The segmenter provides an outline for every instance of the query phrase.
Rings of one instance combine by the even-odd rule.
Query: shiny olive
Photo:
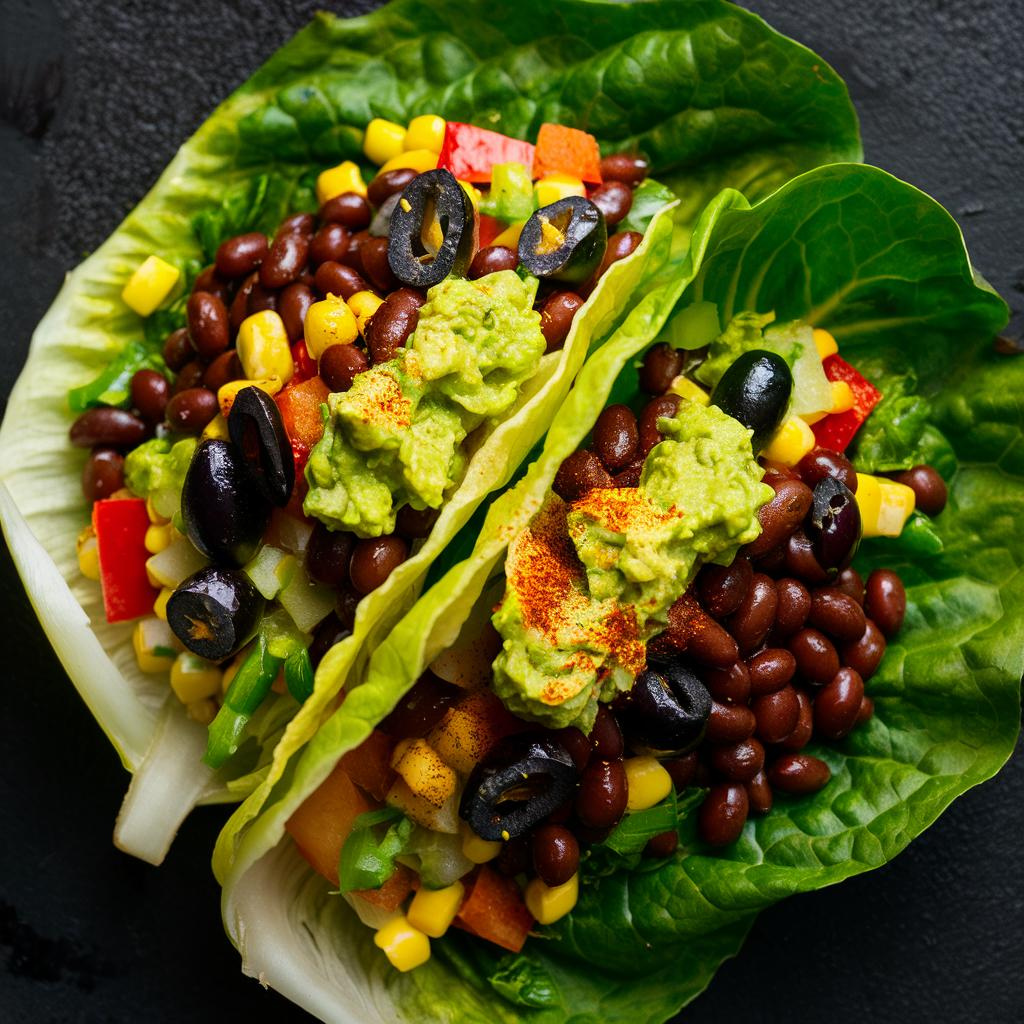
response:
[[[815,557],[824,571],[831,576],[848,566],[852,560],[860,543],[862,528],[859,506],[853,494],[843,482],[835,477],[827,476],[818,481],[814,488],[811,510],[804,530],[812,545]]]
[[[681,753],[697,744],[703,736],[711,710],[711,697],[706,686],[690,671],[675,661],[656,662],[639,675],[628,695],[617,704],[617,718],[633,750],[647,749],[652,751]]]
[[[459,812],[478,836],[489,841],[513,838],[526,834],[572,795],[577,786],[578,774],[575,763],[566,749],[552,739],[523,734],[504,739],[473,769],[462,796]]]
[[[206,439],[198,445],[188,468],[182,490],[182,514],[187,535],[194,545],[214,562],[227,565],[241,566],[255,554],[269,519],[270,504],[246,465],[240,452],[232,442],[218,439]]]
[[[738,357],[724,373],[712,393],[711,402],[753,432],[751,443],[755,454],[763,448],[783,421],[793,388],[793,379],[788,363],[775,353],[763,350],[750,350]]]
[[[601,262],[607,247],[607,229],[603,212],[593,203],[584,197],[570,196],[535,211],[523,227],[518,244],[518,260],[528,271],[536,276],[572,284],[580,284],[588,280]]]
[[[392,215],[387,252],[387,261],[395,277],[404,284],[424,290],[452,274],[464,276],[473,258],[475,212],[470,198],[450,171],[440,168],[419,175],[404,189]]]
[[[167,622],[180,641],[192,652],[210,661],[220,661],[232,656],[253,636],[264,611],[265,601],[246,575],[239,571],[211,566],[200,570],[182,583],[173,593],[167,603]]]
[[[273,504],[283,508],[290,499],[295,480],[294,454],[278,406],[270,396],[260,388],[252,386],[243,388],[237,393],[228,417],[228,429],[231,440],[243,457],[250,473],[267,499]]]

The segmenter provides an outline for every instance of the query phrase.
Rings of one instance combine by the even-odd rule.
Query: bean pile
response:
[[[348,191],[325,202],[316,214],[298,213],[285,217],[272,239],[256,231],[229,238],[218,247],[214,263],[198,273],[186,305],[187,325],[170,333],[163,346],[163,357],[174,381],[152,369],[139,370],[131,380],[131,411],[112,407],[90,408],[75,421],[69,436],[74,445],[92,449],[81,476],[84,494],[90,503],[107,497],[124,487],[124,454],[159,431],[199,436],[219,412],[217,392],[223,385],[245,377],[235,345],[241,323],[255,313],[271,309],[280,315],[292,347],[296,383],[318,375],[331,393],[349,390],[356,374],[393,357],[415,330],[425,293],[399,284],[388,262],[390,214],[399,196],[417,175],[406,167],[378,174],[367,187],[367,197]],[[316,526],[307,554],[307,567],[314,580],[340,588],[339,615],[321,626],[324,638],[350,627],[358,599],[376,588],[408,557],[411,544],[428,535],[438,512],[418,511],[407,506],[399,510],[395,534],[366,539]],[[313,304],[331,294],[347,301],[362,291],[383,299],[355,344],[331,344],[313,361],[303,340],[305,317]],[[613,262],[630,254],[642,240],[640,232],[613,233],[598,271],[576,292],[542,282],[536,306],[549,353],[562,347],[576,313],[599,278]],[[647,176],[643,158],[618,153],[602,160],[603,183],[589,197],[601,210],[610,229],[631,210],[634,188]],[[515,249],[492,244],[476,252],[467,275],[472,279],[519,266]],[[293,445],[297,471],[301,470],[309,451]],[[300,505],[306,483],[299,471],[294,506]]]
[[[828,476],[856,491],[857,472],[843,455],[817,447],[794,468],[762,461],[775,497],[757,512],[763,532],[727,567],[704,565],[692,587],[670,610],[668,628],[648,645],[649,666],[655,670],[668,659],[680,662],[699,676],[712,701],[702,740],[685,754],[663,760],[678,790],[694,784],[708,789],[698,815],[699,835],[708,844],[721,847],[736,841],[748,816],[768,814],[776,792],[798,795],[816,792],[828,782],[831,773],[825,761],[804,751],[812,739],[838,741],[872,717],[875,705],[863,686],[880,664],[888,640],[900,629],[906,608],[906,592],[897,574],[889,570],[874,570],[865,581],[849,564],[860,536],[843,540],[839,558],[825,570],[809,519],[814,487]],[[645,457],[658,441],[657,418],[675,414],[682,399],[665,391],[685,368],[685,354],[661,343],[649,349],[640,372],[641,387],[651,397],[637,416],[627,405],[607,406],[594,425],[591,447],[571,454],[557,471],[553,490],[566,501],[576,501],[594,487],[636,487]],[[611,807],[625,804],[625,777],[616,772],[614,756],[623,756],[620,702],[604,708],[589,743],[599,753],[591,783],[584,772],[579,794],[591,785],[604,796],[608,815],[592,822],[576,808],[577,832],[584,839],[591,826],[607,828],[618,820]],[[912,488],[921,509],[935,515],[946,503],[945,483],[931,466],[917,466],[895,477]],[[676,848],[675,832],[651,839],[647,854],[667,857]],[[607,735],[617,735],[609,750],[605,749]]]

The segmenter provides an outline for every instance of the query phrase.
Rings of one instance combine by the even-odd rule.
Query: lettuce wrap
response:
[[[328,1021],[663,1021],[703,990],[722,961],[738,952],[758,910],[789,894],[820,888],[886,863],[934,821],[953,799],[997,772],[1013,750],[1018,730],[1024,632],[1018,569],[1024,550],[1016,525],[1024,505],[1024,467],[1019,456],[1024,419],[1015,393],[1024,383],[1024,364],[995,354],[991,339],[1007,319],[1006,305],[972,269],[958,226],[946,211],[918,190],[873,167],[839,165],[808,172],[754,207],[735,191],[725,191],[708,206],[693,233],[686,255],[651,280],[644,297],[607,343],[588,360],[525,477],[492,503],[472,554],[439,579],[373,654],[361,682],[294,760],[261,815],[252,821],[240,810],[220,837],[213,865],[224,886],[222,908],[227,932],[242,954],[244,970]],[[637,390],[632,363],[656,333],[676,338],[711,302],[722,324],[744,309],[804,321],[831,331],[850,358],[887,395],[860,436],[858,459],[876,468],[931,462],[951,481],[949,507],[924,530],[907,530],[899,539],[865,541],[855,566],[894,568],[908,586],[906,623],[867,688],[877,707],[873,720],[841,743],[807,748],[831,768],[832,781],[815,796],[779,799],[767,817],[748,821],[738,842],[716,853],[699,843],[683,798],[682,845],[671,859],[631,868],[597,855],[581,862],[580,902],[568,917],[543,929],[516,955],[453,931],[434,944],[431,960],[406,975],[392,970],[349,905],[309,868],[283,830],[287,819],[347,752],[359,744],[458,633],[491,581],[499,577],[508,543],[541,506],[561,461],[586,439],[597,412],[609,401],[628,401]]]
[[[128,626],[105,623],[98,589],[76,570],[75,537],[88,518],[78,483],[82,457],[66,444],[70,417],[62,393],[95,377],[125,346],[142,338],[152,347],[184,320],[183,296],[142,322],[120,302],[120,287],[143,258],[156,252],[190,276],[211,258],[220,241],[246,230],[270,231],[288,211],[315,209],[314,180],[321,169],[346,158],[362,161],[362,129],[375,115],[400,121],[427,111],[527,138],[545,120],[584,127],[598,137],[605,152],[634,147],[649,155],[653,172],[666,187],[651,184],[623,227],[642,230],[675,192],[683,197],[675,216],[676,241],[683,243],[703,202],[720,187],[731,184],[756,200],[796,173],[833,159],[860,159],[857,123],[843,83],[819,57],[770,30],[760,19],[718,0],[701,3],[664,0],[635,6],[582,2],[548,5],[534,0],[499,11],[483,3],[400,0],[368,16],[349,20],[321,14],[213,112],[116,232],[71,275],[33,337],[28,362],[12,394],[0,438],[0,512],[8,542],[32,602],[71,678],[134,778],[116,837],[125,849],[159,863],[182,819],[196,803],[238,800],[258,785],[271,786],[288,754],[313,732],[329,701],[358,660],[411,604],[428,565],[488,492],[502,485],[544,430],[587,352],[608,337],[639,294],[636,283],[669,237],[668,222],[633,258],[607,275],[578,320],[564,352],[548,359],[500,430],[492,433],[425,547],[362,606],[355,638],[324,659],[315,696],[293,722],[297,706],[286,698],[270,702],[253,718],[245,748],[216,774],[201,766],[205,730],[188,719],[162,679],[144,676],[135,665]]]

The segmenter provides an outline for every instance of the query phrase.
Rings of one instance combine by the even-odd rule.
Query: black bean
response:
[[[788,685],[781,689],[755,698],[750,705],[756,720],[757,737],[764,743],[770,744],[779,743],[791,734],[799,722],[801,706],[796,690]]]
[[[552,352],[561,348],[570,330],[576,313],[584,303],[583,298],[574,291],[556,291],[546,299],[541,311],[541,330],[546,342],[546,352]]]
[[[206,363],[197,357],[185,365],[178,373],[171,388],[172,396],[189,389],[202,385],[206,369]]]
[[[640,232],[632,231],[614,233],[609,236],[605,253],[593,277],[581,289],[581,293],[587,297],[612,264],[627,257],[633,253],[643,240],[643,236]]]
[[[392,271],[388,259],[388,239],[367,237],[361,244],[359,248],[359,254],[363,270],[373,285],[383,293],[389,293],[400,286]]]
[[[131,448],[139,444],[148,435],[148,429],[144,421],[130,412],[115,407],[97,407],[83,412],[75,421],[69,431],[69,439],[75,447],[90,448],[97,446],[106,446],[118,448]]]
[[[346,301],[357,292],[372,290],[369,284],[355,269],[342,263],[334,261],[328,261],[317,268],[314,279],[315,288],[323,295],[333,294],[340,297]]]
[[[865,611],[886,637],[890,638],[898,632],[904,619],[906,608],[906,593],[902,582],[897,574],[891,570],[881,569],[872,571],[868,578],[865,595]]]
[[[411,288],[403,287],[391,293],[373,315],[365,330],[366,344],[374,364],[387,361],[394,357],[398,349],[404,346],[417,326],[420,308],[424,302],[423,294]]]
[[[856,640],[863,635],[865,624],[864,610],[853,598],[834,587],[827,587],[813,591],[808,623],[840,642]]]
[[[622,733],[614,714],[609,710],[607,706],[602,704],[598,709],[594,725],[589,736],[594,756],[606,760],[615,760],[623,757],[624,745]]]
[[[165,363],[171,371],[176,373],[194,357],[194,351],[188,337],[187,328],[179,328],[171,333],[164,342],[163,355]]]
[[[579,865],[579,846],[576,838],[570,830],[561,825],[548,824],[537,827],[531,839],[531,850],[533,867],[537,874],[546,885],[552,887],[564,884],[576,873]]]
[[[275,238],[259,269],[259,282],[265,289],[280,289],[298,279],[305,270],[309,259],[310,238],[304,233],[290,231],[283,234],[279,233]]]
[[[738,660],[731,665],[723,669],[708,669],[704,674],[704,679],[713,698],[719,702],[744,703],[748,700],[751,690],[751,684],[748,666],[742,661]]]
[[[278,294],[276,290],[265,286],[260,282],[257,271],[257,276],[250,287],[246,304],[246,316],[268,310],[277,311]]]
[[[213,391],[203,387],[193,387],[179,392],[170,399],[166,408],[166,420],[173,430],[188,434],[198,435],[219,412],[218,400]]]
[[[856,641],[846,644],[842,649],[842,663],[856,670],[865,681],[874,674],[885,653],[886,641],[880,629],[869,617],[866,621],[864,634]]]
[[[777,758],[767,771],[767,778],[772,787],[791,794],[802,795],[816,792],[825,786],[829,780],[831,773],[826,763],[815,757],[800,753],[786,753]]]
[[[851,462],[842,454],[821,447],[817,447],[802,458],[797,467],[802,480],[811,488],[824,477],[830,476],[842,481],[850,491],[855,493],[857,488],[857,479],[856,472]]]
[[[639,448],[639,435],[636,417],[627,405],[613,404],[603,409],[596,422],[592,433],[594,451],[608,470],[613,471],[621,469],[637,455]]]
[[[188,331],[193,347],[202,358],[210,360],[228,348],[229,341],[229,320],[228,311],[223,302],[215,295],[205,292],[194,292],[187,301],[187,313]]]
[[[756,739],[749,738],[734,744],[713,747],[710,752],[710,764],[713,770],[724,779],[731,782],[744,782],[752,778],[763,768],[765,755],[764,746]]]
[[[306,567],[309,574],[316,581],[338,587],[349,579],[349,565],[355,541],[352,534],[344,531],[331,531],[319,521],[315,526],[309,541],[306,552]]]
[[[342,224],[328,222],[321,227],[312,238],[309,248],[309,258],[316,265],[331,261],[337,261],[347,253],[349,242],[349,232]]]
[[[865,588],[864,583],[859,573],[850,566],[839,573],[833,585],[839,590],[851,597],[863,607],[865,600]]]
[[[378,173],[370,183],[367,189],[367,198],[374,208],[379,208],[390,196],[402,192],[417,176],[417,172],[409,168],[400,168],[381,173]]]
[[[789,538],[786,549],[785,566],[787,573],[798,578],[808,584],[815,585],[825,582],[829,577],[816,558],[811,540],[806,535],[802,529],[798,529]]]
[[[739,556],[728,566],[721,566],[710,563],[705,564],[699,572],[696,582],[698,595],[705,610],[714,617],[720,619],[732,614],[741,604],[749,589],[753,571],[750,561],[746,557]]]
[[[554,739],[563,746],[573,759],[578,770],[582,771],[590,759],[593,749],[590,739],[576,727],[570,726],[556,731],[553,735]]]
[[[332,613],[315,628],[309,650],[310,661],[315,669],[329,650],[337,644],[351,635],[351,629],[343,624],[336,614]]]
[[[864,696],[863,680],[855,670],[848,667],[839,669],[834,678],[814,697],[814,728],[823,737],[830,740],[839,740],[846,736],[855,726]]]
[[[399,509],[396,519],[396,532],[401,536],[409,540],[426,538],[429,534],[439,515],[439,509],[427,508],[418,511],[410,505],[405,505]]]
[[[365,353],[354,344],[337,344],[329,346],[321,355],[318,363],[319,373],[325,384],[331,392],[344,392],[350,388],[355,376],[369,368],[369,360]]]
[[[236,292],[229,308],[229,325],[232,332],[236,332],[249,313],[249,302],[253,288],[258,278],[258,273],[254,271],[245,279]]]
[[[357,231],[367,228],[372,218],[372,211],[368,200],[359,194],[352,192],[347,192],[332,198],[321,206],[318,215],[321,223],[338,223],[353,231]]]
[[[278,311],[284,324],[289,340],[294,343],[303,337],[305,316],[315,300],[312,290],[305,284],[300,282],[294,282],[283,289],[278,300]]]
[[[783,648],[766,648],[751,657],[747,663],[750,681],[750,694],[756,697],[776,692],[786,686],[795,674],[797,664],[792,652]]]
[[[712,668],[727,669],[739,658],[739,648],[735,639],[725,628],[705,613],[700,612],[691,621],[687,647],[687,654],[701,664]]]
[[[352,585],[358,592],[365,595],[374,590],[385,582],[393,570],[408,558],[408,544],[401,538],[394,535],[359,540],[355,543],[350,560],[349,574]]]
[[[701,839],[712,846],[726,846],[736,841],[741,834],[749,812],[749,799],[745,787],[741,785],[723,783],[712,786],[700,807],[698,813],[698,828]]]
[[[592,759],[582,774],[575,800],[576,813],[581,822],[588,827],[598,829],[608,828],[618,823],[626,809],[628,794],[627,776],[621,760]]]
[[[776,492],[774,497],[757,511],[757,517],[761,527],[761,535],[744,549],[749,557],[756,558],[769,552],[785,542],[804,519],[811,507],[812,495],[811,489],[798,480],[781,479],[773,477],[770,484]]]
[[[824,634],[814,628],[803,628],[790,638],[788,646],[796,661],[797,669],[803,679],[820,686],[826,685],[835,675],[839,668],[839,657],[834,645]]]
[[[749,813],[761,816],[768,814],[773,807],[773,794],[764,771],[762,770],[750,780],[744,784],[749,798]]]
[[[612,486],[611,477],[603,467],[599,458],[592,452],[585,450],[578,450],[566,458],[559,468],[552,485],[553,491],[565,501],[570,502],[577,500],[594,488],[607,488]]]
[[[811,596],[806,586],[797,580],[790,578],[782,578],[775,581],[777,596],[777,609],[774,633],[782,639],[802,628],[805,623],[811,607]]]
[[[873,716],[875,708],[874,702],[872,698],[865,695],[862,700],[860,708],[858,712],[855,725],[858,726],[868,721]]]
[[[696,750],[667,761],[662,763],[668,772],[677,791],[681,792],[693,783],[697,775],[699,764],[699,756]]]
[[[604,215],[606,224],[610,229],[626,217],[632,207],[633,197],[632,189],[626,183],[615,181],[609,181],[596,189],[589,197]]]
[[[654,836],[648,840],[643,852],[643,856],[662,859],[672,856],[678,848],[678,833],[674,831],[667,831]]]
[[[679,396],[670,394],[656,398],[647,404],[642,411],[638,421],[641,455],[646,457],[653,448],[662,440],[662,436],[658,430],[657,425],[658,420],[662,418],[673,418],[678,411],[682,400]]]
[[[251,232],[231,238],[221,244],[216,252],[215,265],[219,274],[228,279],[236,279],[247,275],[258,269],[269,250],[269,244],[265,235],[257,232]]]
[[[274,237],[274,241],[293,234],[304,236],[309,240],[316,228],[316,219],[314,215],[306,212],[299,212],[290,215],[282,220]]]
[[[789,751],[800,751],[810,740],[813,733],[813,707],[811,699],[804,690],[796,689],[796,696],[799,703],[799,713],[796,725],[789,735],[783,738],[779,743],[782,748]]]
[[[216,267],[211,265],[207,267],[198,274],[193,283],[191,293],[204,292],[214,295],[226,304],[229,300],[229,287],[228,282],[224,281],[217,272]]]
[[[244,373],[236,350],[231,349],[218,356],[206,369],[202,378],[202,385],[215,393],[219,391],[221,387],[230,382],[244,378]]]
[[[480,249],[473,258],[466,275],[471,281],[493,273],[506,270],[514,270],[518,265],[518,255],[516,251],[508,247],[499,245],[490,245]]]
[[[938,515],[944,508],[948,499],[948,490],[943,478],[932,466],[920,464],[898,474],[892,478],[914,490],[916,506],[920,511],[930,516]]]
[[[107,498],[124,486],[124,456],[115,449],[107,447],[98,447],[93,449],[83,468],[82,477],[82,488],[85,498],[91,503]]]
[[[726,704],[713,700],[705,734],[707,740],[716,743],[736,744],[745,740],[752,736],[756,727],[756,721],[754,713],[747,706]]]
[[[623,153],[612,154],[603,158],[600,163],[600,172],[603,181],[617,181],[622,182],[634,188],[647,177],[648,169],[648,161],[638,154]]]
[[[170,396],[170,386],[163,374],[151,369],[141,369],[132,376],[130,388],[132,404],[146,422],[154,426],[163,421],[165,409]]]
[[[755,650],[766,637],[774,622],[778,601],[773,581],[767,576],[761,573],[754,573],[748,591],[739,607],[728,620],[728,627],[738,644],[741,652],[747,653]]]

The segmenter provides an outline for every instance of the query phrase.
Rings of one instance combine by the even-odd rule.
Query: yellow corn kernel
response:
[[[483,864],[496,858],[501,851],[503,845],[498,841],[489,841],[482,838],[474,832],[472,828],[463,822],[461,827],[462,835],[462,842],[461,846],[463,855],[474,864]]]
[[[682,374],[674,378],[669,388],[669,393],[675,394],[687,400],[706,406],[710,404],[710,395],[691,379]]]
[[[440,154],[446,130],[446,124],[445,119],[435,114],[424,114],[414,118],[409,122],[404,139],[404,149],[409,150],[423,149]]]
[[[162,525],[170,522],[169,517],[163,516],[156,508],[151,498],[146,498],[146,511],[151,523],[158,525]]]
[[[525,892],[525,904],[539,924],[550,924],[570,913],[578,901],[578,874],[574,874],[567,882],[555,887],[549,887],[539,878],[535,878],[528,883]]]
[[[316,184],[317,199],[321,205],[331,199],[348,192],[353,192],[365,198],[367,193],[367,189],[358,165],[352,161],[345,161],[340,164],[321,172],[318,176]]]
[[[167,621],[167,603],[174,592],[172,588],[166,587],[162,587],[154,603],[153,611],[157,618],[163,621]]]
[[[628,789],[627,808],[631,811],[643,810],[656,805],[668,795],[672,787],[671,777],[668,772],[653,756],[635,756],[624,760],[623,765],[626,773]]]
[[[478,210],[482,195],[479,189],[470,182],[459,179],[459,183],[470,199],[473,205],[474,210]]]
[[[221,386],[217,393],[218,400],[222,416],[226,418],[230,412],[237,394],[246,387],[256,386],[270,395],[275,395],[280,391],[284,383],[281,378],[276,376],[267,379],[257,380],[241,380],[231,381]]]
[[[430,958],[430,945],[428,936],[418,929],[411,926],[405,916],[399,916],[386,924],[374,934],[374,943],[383,950],[393,966],[400,971],[405,972],[420,966]]]
[[[445,934],[459,910],[464,896],[464,886],[459,880],[439,890],[431,890],[421,886],[413,898],[407,914],[408,923],[430,937],[438,938]]]
[[[393,170],[404,169],[411,169],[419,174],[436,168],[438,163],[438,154],[424,149],[416,149],[402,152],[390,159],[381,166],[378,174],[383,174]]]
[[[800,417],[790,416],[773,436],[769,444],[761,453],[766,459],[790,466],[795,466],[815,445],[815,436],[806,421]]]
[[[354,315],[359,333],[364,334],[366,324],[377,311],[383,303],[382,299],[373,292],[364,290],[353,294],[347,301],[347,305]]]
[[[849,384],[845,381],[831,381],[832,403],[830,413],[842,413],[854,408],[856,401],[855,396]]]
[[[526,221],[512,223],[506,228],[490,242],[490,246],[504,246],[513,250],[517,249],[522,230]]]
[[[128,306],[141,316],[148,316],[161,304],[175,286],[180,275],[179,270],[156,255],[150,255],[135,271],[122,290],[122,299]]]
[[[304,324],[304,338],[309,355],[318,361],[328,347],[338,344],[349,344],[356,340],[359,330],[355,314],[342,298],[334,295],[328,295],[325,299],[313,303],[308,309]]]
[[[822,360],[838,352],[838,345],[832,334],[826,330],[818,328],[813,329],[813,341]]]
[[[863,537],[898,537],[915,507],[915,495],[911,488],[894,481],[858,472],[856,498],[861,516]]]
[[[207,698],[202,700],[193,702],[187,705],[187,713],[189,718],[203,725],[208,725],[215,719],[218,709],[218,705],[212,698]]]
[[[226,440],[230,438],[226,419],[224,415],[218,413],[207,425],[203,430],[201,436],[201,440],[210,439]]]
[[[561,172],[553,172],[546,175],[535,183],[534,190],[536,201],[539,207],[545,206],[571,196],[586,196],[586,188],[583,182],[577,177]]]
[[[180,701],[186,705],[211,697],[220,691],[222,674],[217,666],[188,652],[184,652],[177,657],[171,667],[170,678],[171,687]]]
[[[175,662],[175,651],[168,645],[174,640],[166,626],[152,619],[139,619],[132,632],[132,643],[139,669],[145,673],[155,673],[167,671]]]
[[[92,526],[88,526],[81,531],[76,542],[77,558],[80,571],[85,578],[96,581],[100,580],[100,575],[97,540]]]
[[[363,142],[363,152],[374,164],[383,165],[403,152],[407,132],[405,127],[382,118],[374,118],[369,123],[366,129]]]
[[[144,537],[144,545],[149,554],[157,554],[169,546],[173,537],[173,528],[168,524],[149,526]]]
[[[239,327],[236,345],[238,355],[245,377],[251,380],[278,378],[285,384],[294,374],[294,365],[287,332],[279,314],[272,310],[263,310],[247,317]]]

